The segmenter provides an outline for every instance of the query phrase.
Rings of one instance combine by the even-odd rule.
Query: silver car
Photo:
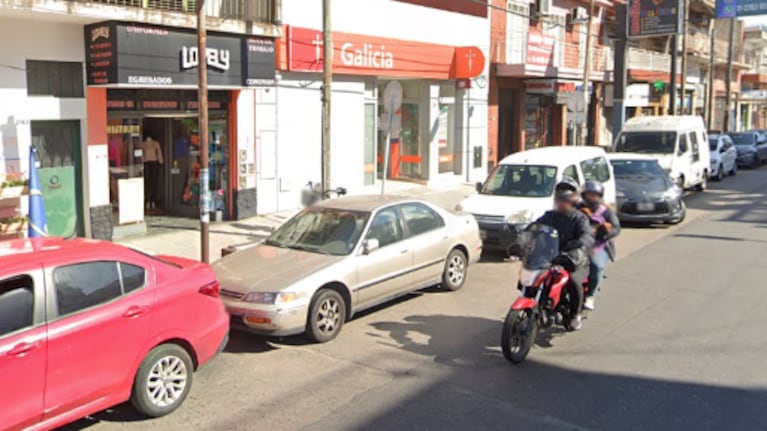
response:
[[[323,202],[302,211],[281,226],[262,243],[226,256],[213,265],[221,284],[221,296],[227,309],[232,316],[232,327],[266,335],[283,336],[302,333],[315,342],[327,342],[336,337],[345,322],[357,312],[419,289],[440,284],[447,290],[459,290],[466,281],[468,265],[479,260],[482,245],[477,224],[472,215],[454,214],[422,201],[389,196],[351,196]]]

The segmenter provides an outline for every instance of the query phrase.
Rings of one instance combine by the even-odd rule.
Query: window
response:
[[[507,64],[524,64],[527,56],[527,38],[530,25],[529,20],[529,3],[520,1],[508,1],[507,4],[505,44],[506,54],[505,59]]]
[[[393,208],[388,208],[379,212],[372,221],[367,237],[369,239],[377,239],[379,242],[379,247],[383,247],[401,240],[403,237],[403,233],[401,224],[396,212]]]
[[[610,172],[608,162],[605,158],[600,156],[596,158],[585,160],[580,163],[583,174],[586,181],[592,180],[594,181],[605,182],[610,180]]]
[[[515,165],[501,164],[491,173],[488,179],[485,183],[480,193],[491,195],[528,197],[550,197],[554,187],[555,177],[558,170],[554,167],[548,166],[526,165]]]
[[[687,135],[682,133],[679,137],[679,145],[678,147],[681,154],[687,153],[688,149],[689,150],[687,142]]]
[[[581,182],[576,167],[573,165],[569,165],[563,172],[563,179],[567,179],[568,178],[575,180],[576,182],[580,184]]]
[[[16,277],[10,278],[0,281],[0,337],[33,326],[34,322],[34,312],[33,314],[34,300],[33,282],[30,276],[23,275]]]
[[[146,279],[146,275],[145,270],[141,267],[121,262],[119,263],[123,289],[123,293],[127,294],[144,286]]]
[[[402,214],[410,235],[415,236],[440,228],[444,226],[444,221],[440,215],[430,208],[422,204],[415,204],[405,204],[400,207]]]
[[[696,132],[692,132],[689,134],[690,138],[692,153],[692,159],[696,162],[700,160],[700,154],[698,145],[698,141]]]
[[[28,95],[51,96],[63,98],[84,98],[83,64],[79,62],[67,62],[47,61],[27,60],[26,65],[27,91]]]
[[[627,132],[620,135],[616,148],[616,152],[627,152],[649,154],[673,154],[677,138],[676,132]]]
[[[122,291],[116,262],[90,262],[59,267],[53,271],[53,279],[56,292],[56,298],[59,316],[68,315],[112,300],[121,296]]]

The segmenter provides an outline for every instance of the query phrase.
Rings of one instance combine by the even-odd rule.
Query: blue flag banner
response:
[[[29,212],[28,235],[30,238],[41,237],[48,236],[47,221],[39,176],[37,170],[35,150],[30,146],[29,173]]]

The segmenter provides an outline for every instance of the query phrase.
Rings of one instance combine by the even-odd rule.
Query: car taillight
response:
[[[214,281],[199,288],[199,293],[216,298],[220,297],[220,284],[218,281]]]

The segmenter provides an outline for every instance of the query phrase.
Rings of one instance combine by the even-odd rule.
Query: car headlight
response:
[[[528,210],[523,210],[515,213],[510,214],[505,217],[505,221],[507,224],[520,225],[526,225],[532,222],[533,216],[532,211]]]
[[[626,197],[624,191],[619,189],[616,189],[616,198],[622,199]]]
[[[681,194],[681,192],[679,188],[675,186],[671,188],[670,188],[663,193],[663,198],[666,200],[674,199],[678,198]]]
[[[519,281],[522,286],[527,287],[534,285],[536,281],[542,270],[531,270],[523,268],[520,272]]]
[[[298,293],[290,292],[249,292],[242,301],[262,304],[277,305],[289,303],[296,301],[299,297]]]

